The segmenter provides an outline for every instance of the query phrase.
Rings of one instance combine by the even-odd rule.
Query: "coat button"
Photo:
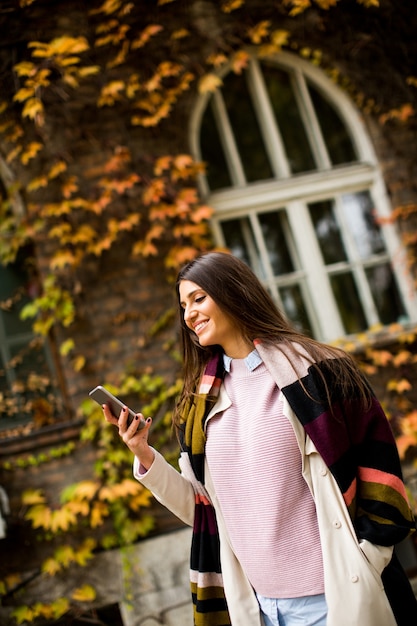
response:
[[[359,576],[355,574],[353,575],[351,575],[351,582],[354,583],[358,582],[359,580]]]
[[[326,476],[327,474],[327,469],[326,467],[322,467],[320,470],[320,474],[323,476]]]
[[[334,520],[332,523],[333,527],[338,529],[339,528],[341,527],[341,522],[338,520]]]

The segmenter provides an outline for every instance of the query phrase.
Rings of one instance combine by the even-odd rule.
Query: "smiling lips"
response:
[[[207,324],[208,322],[208,320],[200,322],[199,322],[193,326],[193,328],[194,332],[198,335]]]

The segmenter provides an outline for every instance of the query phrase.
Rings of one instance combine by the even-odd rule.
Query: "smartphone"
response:
[[[101,385],[99,385],[89,392],[89,396],[102,406],[104,404],[108,405],[112,413],[116,418],[119,416],[120,412],[126,405],[118,398]],[[128,427],[136,419],[136,413],[128,407]],[[142,417],[138,423],[138,429],[145,427],[145,421]]]

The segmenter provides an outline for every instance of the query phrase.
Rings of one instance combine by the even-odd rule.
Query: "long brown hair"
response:
[[[209,252],[198,257],[182,268],[177,277],[176,287],[180,319],[180,345],[182,356],[184,386],[175,410],[173,420],[175,426],[179,426],[181,409],[188,398],[195,394],[200,377],[209,359],[217,352],[222,352],[222,347],[216,346],[201,347],[196,334],[187,327],[180,302],[179,288],[181,281],[188,280],[195,283],[213,299],[221,310],[231,318],[241,332],[245,340],[252,343],[255,339],[284,348],[283,353],[288,357],[288,353],[299,354],[296,344],[306,351],[311,359],[312,364],[328,359],[328,366],[337,376],[343,392],[347,395],[354,389],[366,404],[369,399],[370,391],[353,358],[342,350],[317,341],[295,330],[279,309],[268,292],[247,264],[231,254],[220,252]],[[329,396],[329,391],[326,386],[326,391]]]

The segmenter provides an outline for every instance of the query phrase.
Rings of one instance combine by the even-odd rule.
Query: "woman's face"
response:
[[[240,330],[233,321],[200,286],[191,281],[183,280],[179,286],[180,303],[184,313],[184,320],[188,328],[196,334],[201,346],[220,345],[226,354],[234,358],[245,358],[254,347],[246,343]]]

